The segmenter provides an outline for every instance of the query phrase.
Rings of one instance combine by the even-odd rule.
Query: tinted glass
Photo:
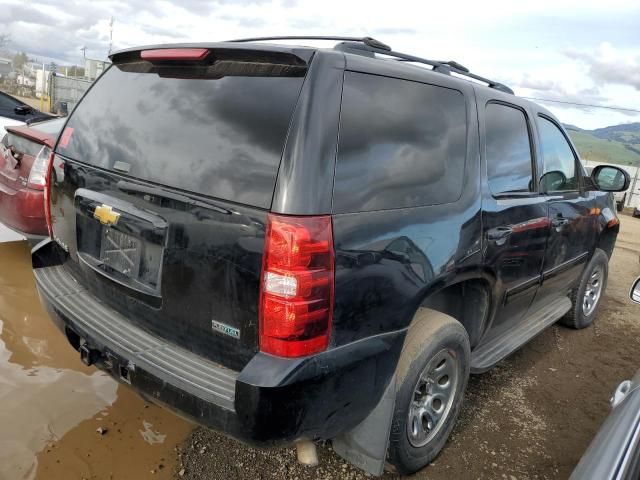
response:
[[[463,181],[466,150],[466,120],[465,99],[461,92],[446,88],[408,81],[351,72],[346,72],[344,85],[334,199],[334,212],[368,211],[454,202],[460,197]]]
[[[540,183],[543,191],[559,191],[576,190],[578,186],[576,171],[576,161],[572,150],[564,135],[554,123],[542,117],[538,117],[538,124],[540,132],[543,159],[543,172]]]
[[[491,192],[495,195],[519,192],[529,192],[532,186],[532,158],[528,127],[525,115],[521,110],[501,104],[490,103],[486,108],[486,156],[488,181]]]
[[[5,94],[0,93],[0,108],[3,109],[9,109],[13,110],[15,107],[24,105],[19,101]]]
[[[270,206],[278,168],[289,124],[303,81],[303,76],[240,76],[217,69],[215,78],[182,78],[192,76],[190,71],[179,72],[174,68],[166,78],[152,72],[124,71],[125,67],[113,66],[105,72],[72,113],[66,128],[74,129],[66,148],[58,145],[58,153],[73,159],[111,170],[116,161],[130,164],[129,175],[190,191],[265,208]],[[229,62],[228,68],[237,72],[234,62]]]

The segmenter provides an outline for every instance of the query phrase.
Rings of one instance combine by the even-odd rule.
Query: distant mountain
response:
[[[626,148],[640,155],[640,122],[632,123],[606,127],[594,130],[591,132],[594,136],[605,140],[616,141],[624,144]]]
[[[563,125],[566,130],[575,131],[584,131],[581,128],[571,124],[563,124]]]
[[[591,131],[592,134],[600,138],[609,139],[616,139],[618,136],[630,133],[633,135],[637,135],[640,139],[640,122],[636,122],[634,123],[630,123],[611,126],[601,128],[597,129]]]
[[[592,130],[584,130],[572,125],[564,125],[583,159],[598,162],[615,163],[627,165],[640,166],[640,122],[610,126]]]

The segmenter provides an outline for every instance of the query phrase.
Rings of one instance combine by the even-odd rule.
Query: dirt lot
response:
[[[609,283],[596,325],[583,331],[574,331],[558,326],[552,327],[489,373],[471,378],[463,412],[452,437],[440,457],[430,466],[411,478],[422,479],[495,479],[566,479],[608,413],[608,400],[615,387],[623,380],[631,377],[640,366],[640,306],[631,303],[628,294],[632,282],[640,273],[640,220],[623,216],[622,230],[610,265]],[[291,449],[264,451],[251,449],[210,431],[198,428],[180,448],[177,471],[186,479],[259,479],[276,478],[301,479],[359,479],[365,477],[360,471],[346,464],[325,444],[320,449],[320,467],[305,469],[296,463],[295,452]]]

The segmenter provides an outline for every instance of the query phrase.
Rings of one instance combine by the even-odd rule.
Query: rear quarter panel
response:
[[[466,278],[484,276],[481,264],[481,216],[478,132],[475,98],[472,88],[457,82],[451,82],[445,75],[433,74],[425,80],[421,69],[416,70],[416,78],[406,77],[407,69],[396,71],[394,66],[390,66],[389,76],[443,85],[462,91],[465,98],[468,127],[466,135],[467,145],[463,185],[461,197],[453,203],[357,213],[334,214],[333,221],[336,258],[336,280],[334,318],[334,342],[338,345],[381,333],[407,328],[419,306],[430,293]],[[368,60],[353,59],[351,69],[368,74]],[[407,255],[397,255],[398,245]]]

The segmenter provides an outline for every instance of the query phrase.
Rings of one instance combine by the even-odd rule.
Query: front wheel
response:
[[[410,474],[424,467],[436,457],[445,444],[453,428],[461,407],[469,375],[470,361],[470,349],[468,336],[463,326],[452,317],[430,309],[420,309],[408,332],[396,372],[397,384],[395,409],[387,458],[389,463],[398,474]]]

